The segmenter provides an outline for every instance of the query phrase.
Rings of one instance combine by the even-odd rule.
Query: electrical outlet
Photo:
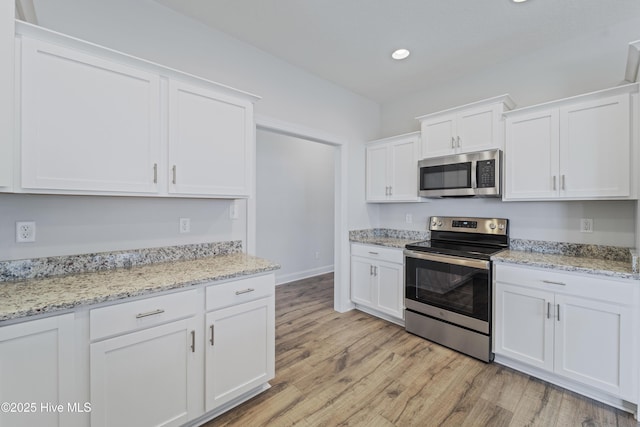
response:
[[[412,214],[406,214],[405,217],[405,222],[409,224],[413,222],[412,219]]]
[[[315,259],[318,260],[319,260],[320,256],[320,252],[318,251],[317,250],[314,254]]]
[[[179,223],[179,229],[180,233],[190,233],[190,218],[180,218]]]
[[[580,220],[580,231],[584,233],[592,233],[593,231],[593,219],[586,219],[584,218]]]
[[[230,205],[229,211],[229,215],[230,219],[238,219],[239,217],[239,210],[237,202],[233,201]]]
[[[36,223],[32,221],[21,221],[16,223],[16,243],[36,242]]]

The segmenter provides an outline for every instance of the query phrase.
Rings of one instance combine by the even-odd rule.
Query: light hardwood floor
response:
[[[333,311],[333,276],[328,274],[276,287],[276,377],[271,382],[271,389],[209,422],[206,426],[447,426],[579,426],[583,427],[610,426],[637,426],[633,416],[629,414],[494,363],[486,364],[405,332],[403,328],[356,310],[341,314]]]

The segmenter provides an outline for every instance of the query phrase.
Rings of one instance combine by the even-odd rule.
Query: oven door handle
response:
[[[490,261],[464,258],[453,256],[408,250],[404,250],[405,257],[413,258],[450,264],[457,265],[486,270],[489,270],[490,266]]]

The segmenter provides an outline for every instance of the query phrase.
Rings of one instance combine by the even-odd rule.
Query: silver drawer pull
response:
[[[236,295],[239,295],[252,292],[256,290],[253,288],[247,288],[247,289],[235,292]]]
[[[542,280],[543,283],[550,284],[565,286],[566,286],[566,284],[562,282],[552,281],[546,280]]]
[[[379,255],[379,253],[377,252],[369,251],[368,253],[372,255]]]
[[[138,319],[142,318],[159,314],[164,313],[165,310],[163,309],[158,309],[156,310],[144,313],[140,313],[136,315],[137,320]]]

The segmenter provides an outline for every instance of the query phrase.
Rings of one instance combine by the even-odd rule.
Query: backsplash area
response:
[[[165,247],[76,255],[5,261],[0,261],[0,282],[30,279],[69,274],[93,272],[118,268],[128,268],[150,264],[174,261],[191,260],[213,256],[242,252],[242,240]]]

